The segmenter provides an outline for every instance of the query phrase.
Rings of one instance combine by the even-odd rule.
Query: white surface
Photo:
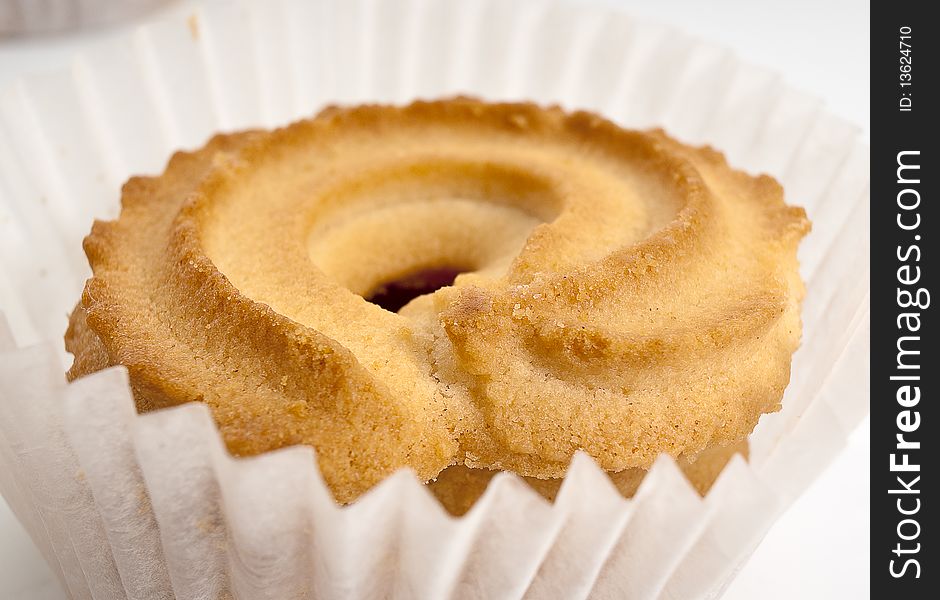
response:
[[[866,418],[853,435],[848,446],[840,457],[778,521],[724,596],[724,600],[779,600],[799,598],[804,600],[861,599],[870,597],[869,557],[870,509],[870,419]]]
[[[661,0],[655,3],[632,0],[605,0],[648,17],[679,26],[706,39],[720,41],[737,51],[744,59],[781,71],[789,82],[825,99],[832,111],[858,123],[867,133],[869,116],[869,5],[841,0],[822,5],[806,1],[767,3],[715,0],[708,3],[674,0]],[[769,598],[864,598],[869,596],[869,429],[867,420],[853,436],[846,452],[780,520],[726,594],[727,599]],[[61,598],[47,569],[4,504],[0,506],[0,598]],[[21,72],[63,64],[90,38],[109,35],[107,29],[95,33],[55,40],[48,38],[0,42],[0,86]]]

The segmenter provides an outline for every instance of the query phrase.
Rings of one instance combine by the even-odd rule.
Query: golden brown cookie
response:
[[[454,465],[441,472],[437,478],[427,484],[430,491],[453,516],[461,516],[467,512],[485,491],[490,481],[498,471],[468,468],[462,465]],[[707,493],[724,467],[736,453],[747,459],[749,450],[747,440],[735,444],[708,448],[692,459],[681,458],[676,462],[694,489],[703,496]],[[622,496],[629,498],[634,496],[647,473],[645,469],[634,468],[607,474]],[[535,491],[550,502],[554,501],[561,487],[562,479],[543,479],[524,477],[525,482]]]
[[[408,105],[334,108],[283,129],[215,137],[200,151],[176,154],[161,177],[134,177],[123,187],[121,216],[114,222],[96,222],[84,246],[94,273],[71,320],[65,344],[76,356],[71,379],[112,364],[127,365],[139,410],[197,401],[208,404],[231,452],[243,456],[302,442],[315,446],[326,481],[340,501],[349,501],[399,467],[410,466],[426,481],[454,463],[541,478],[561,477],[573,452],[583,449],[609,471],[648,467],[660,452],[692,457],[707,447],[738,442],[750,432],[762,413],[778,409],[800,333],[799,304],[804,290],[797,271],[796,246],[809,227],[803,209],[787,206],[774,179],[733,171],[715,150],[685,146],[662,133],[627,131],[593,114],[519,104],[488,104],[467,98]],[[453,283],[415,298],[395,312],[373,303],[433,288],[429,283]]]

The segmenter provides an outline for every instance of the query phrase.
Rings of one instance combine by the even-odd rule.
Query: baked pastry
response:
[[[429,489],[449,513],[459,517],[469,511],[477,500],[485,491],[488,484],[497,471],[469,468],[463,465],[454,465],[441,472],[436,479],[427,484]],[[691,485],[702,496],[706,495],[726,465],[736,453],[747,459],[749,452],[749,444],[745,440],[736,444],[725,446],[715,446],[705,449],[693,458],[680,457],[677,463]],[[643,469],[633,468],[608,474],[611,481],[620,494],[626,498],[634,496],[648,471]],[[524,477],[524,481],[537,493],[550,502],[554,502],[564,480],[558,478],[544,479]]]
[[[572,454],[582,448],[609,472],[648,467],[659,453],[693,457],[706,448],[737,443],[751,431],[761,414],[778,408],[800,333],[799,305],[804,289],[797,271],[796,246],[809,227],[803,209],[786,205],[774,179],[735,171],[713,149],[688,147],[657,131],[627,131],[593,114],[520,104],[491,104],[463,98],[399,106],[336,107],[282,129],[217,136],[199,151],[175,154],[160,177],[134,177],[123,187],[121,216],[114,222],[96,222],[83,244],[93,271],[66,334],[66,348],[75,354],[70,379],[115,364],[126,365],[140,411],[197,400],[208,404],[231,453],[249,455],[300,442],[315,446],[323,476],[339,501],[350,501],[400,466],[411,467],[425,481],[450,465],[503,470],[541,479],[561,477]],[[390,311],[377,304],[392,292],[399,297]],[[399,296],[424,292],[405,304]]]

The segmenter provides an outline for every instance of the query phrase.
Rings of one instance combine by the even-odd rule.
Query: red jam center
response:
[[[397,312],[409,302],[419,296],[431,293],[442,287],[452,285],[456,277],[466,270],[446,267],[421,270],[381,285],[365,299],[391,312]]]

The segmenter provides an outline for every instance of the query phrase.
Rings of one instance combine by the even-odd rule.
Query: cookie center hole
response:
[[[452,285],[458,275],[467,271],[467,269],[448,267],[439,267],[423,269],[381,284],[370,293],[366,295],[365,299],[391,312],[397,312],[412,300],[420,296],[432,293],[443,287]]]
[[[555,219],[561,204],[552,182],[516,166],[434,159],[398,163],[357,174],[318,194],[306,243],[311,260],[328,278],[368,301],[394,313],[414,300],[461,281],[460,274],[484,280],[503,276],[538,224]]]

